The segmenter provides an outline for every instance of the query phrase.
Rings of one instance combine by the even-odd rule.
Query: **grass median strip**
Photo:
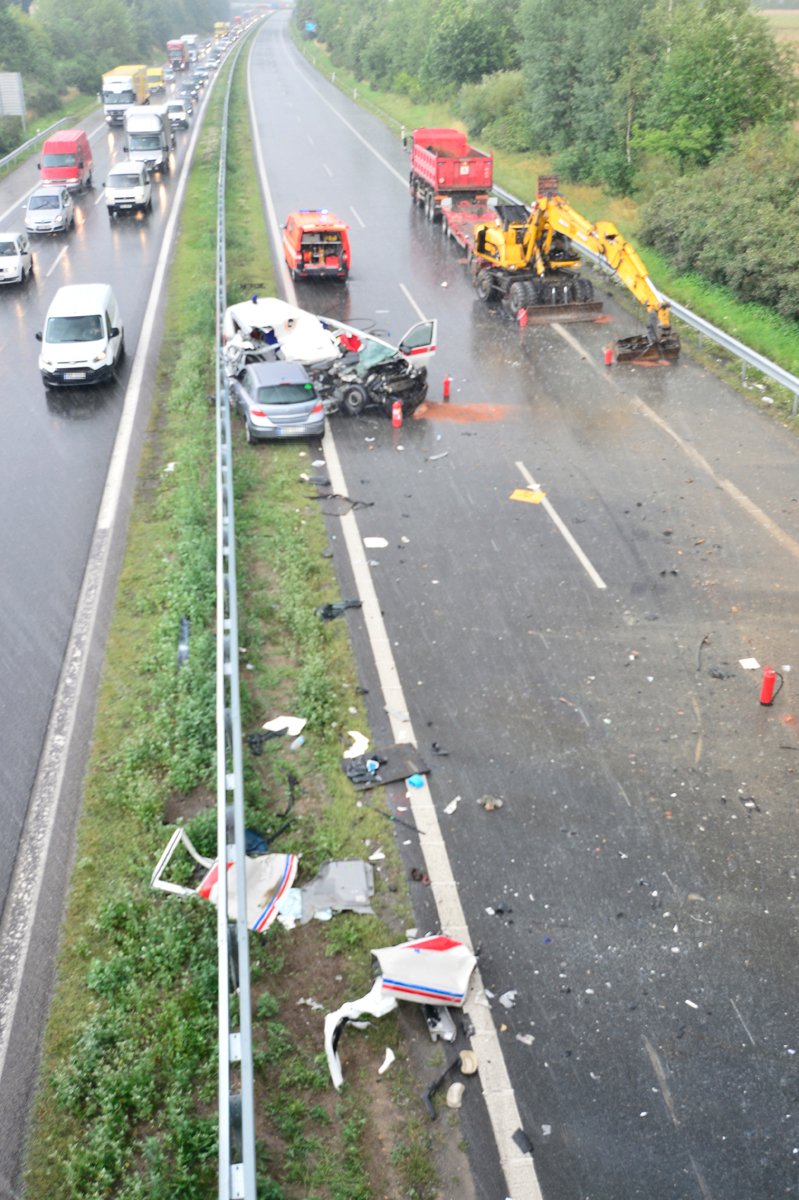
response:
[[[27,1196],[197,1199],[216,1194],[216,912],[209,903],[151,892],[148,878],[175,822],[181,821],[201,854],[215,857],[215,427],[206,397],[213,387],[213,290],[216,177],[223,87],[209,106],[182,217],[155,400],[108,646],[53,1002],[27,1160]],[[315,606],[338,596],[321,515],[299,476],[308,459],[305,445],[248,447],[237,428],[234,465],[244,734],[279,712],[298,711],[309,718],[304,745],[292,753],[285,742],[269,742],[258,757],[245,751],[246,824],[268,837],[280,827],[291,776],[299,780],[292,824],[276,848],[298,851],[305,880],[328,858],[366,857],[379,842],[387,856],[376,875],[375,917],[345,915],[288,932],[277,926],[251,939],[260,1196],[273,1200],[355,1200],[392,1195],[423,1198],[436,1195],[431,1139],[404,1056],[395,1015],[353,1041],[348,1070],[352,1083],[340,1096],[330,1087],[322,1046],[322,1015],[296,1000],[310,996],[329,1009],[369,988],[370,947],[402,940],[411,915],[399,877],[397,854],[383,820],[356,802],[339,766],[346,727],[367,728],[345,622],[320,622]],[[230,214],[248,214],[231,237],[228,289],[231,300],[274,287],[247,126],[243,62],[234,86],[228,200]],[[396,1073],[377,1081],[377,1069],[387,1040],[400,1054]],[[176,664],[182,618],[190,624],[188,660]]]

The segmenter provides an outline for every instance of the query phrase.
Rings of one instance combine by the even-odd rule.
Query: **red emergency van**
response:
[[[58,183],[74,190],[83,190],[92,187],[92,171],[93,161],[91,147],[85,131],[81,129],[71,129],[54,133],[43,143],[41,161],[38,165],[41,173],[42,182]]]
[[[289,214],[284,227],[282,242],[285,260],[293,279],[330,278],[344,280],[348,277],[350,266],[349,226],[328,210],[300,210]]]

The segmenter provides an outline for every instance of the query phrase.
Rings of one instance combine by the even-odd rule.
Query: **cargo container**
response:
[[[147,67],[141,63],[137,65],[122,65],[102,76],[102,95],[105,118],[109,125],[119,125],[123,123],[126,110],[131,106],[149,103],[149,95],[146,77]]]

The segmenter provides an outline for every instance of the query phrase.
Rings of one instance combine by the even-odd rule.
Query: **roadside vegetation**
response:
[[[216,1195],[216,913],[211,903],[150,890],[149,876],[176,823],[182,824],[200,853],[215,858],[215,423],[207,397],[213,386],[216,165],[224,76],[212,98],[191,177],[165,312],[168,322],[102,683],[52,1008],[28,1148],[25,1196],[69,1200],[195,1200]],[[306,444],[250,447],[236,428],[235,482],[247,826],[302,856],[298,882],[305,882],[329,858],[363,858],[380,846],[386,857],[376,868],[375,917],[348,915],[251,938],[259,1189],[264,1200],[370,1200],[390,1195],[427,1200],[437,1195],[434,1140],[447,1135],[443,1121],[431,1131],[406,1060],[395,1016],[346,1041],[348,1085],[339,1096],[330,1085],[323,1049],[322,1014],[301,1000],[332,1008],[370,988],[370,948],[403,940],[411,917],[389,821],[377,813],[380,797],[358,806],[339,764],[348,728],[368,729],[344,621],[322,623],[313,609],[339,596],[318,504],[300,478],[313,456]],[[228,299],[275,289],[251,153],[242,57],[233,95],[227,202],[232,211],[248,213],[246,241],[230,240]],[[246,740],[267,718],[288,711],[309,717],[302,748],[271,741],[255,756]],[[177,650],[182,617],[190,621],[189,659],[179,668]],[[383,1079],[376,1074],[386,1043],[396,1046],[399,1060]],[[197,882],[187,858],[174,863],[170,878],[189,885]]]

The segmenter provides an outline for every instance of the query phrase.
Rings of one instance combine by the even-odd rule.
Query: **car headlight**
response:
[[[106,354],[104,351],[94,356],[91,360],[92,364],[98,364],[106,361]]]
[[[50,370],[54,369],[55,365],[54,361],[42,357],[41,364],[44,369]]]

